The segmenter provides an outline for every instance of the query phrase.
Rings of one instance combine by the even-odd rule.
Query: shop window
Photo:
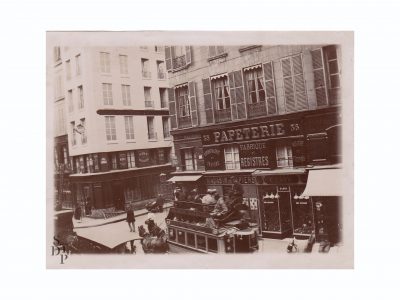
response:
[[[239,146],[228,146],[224,148],[225,161],[225,165],[227,170],[231,170],[240,169]]]
[[[262,196],[262,200],[263,204],[262,209],[262,228],[264,231],[275,232],[281,232],[279,209],[278,199],[275,198],[276,190],[272,189],[270,190],[265,190]]]
[[[291,145],[280,145],[278,144],[276,148],[277,164],[277,168],[293,167],[293,160],[292,149]]]
[[[128,168],[134,168],[136,166],[135,163],[135,155],[134,151],[130,151],[128,152],[127,153],[127,160]]]
[[[94,172],[94,168],[93,159],[92,155],[88,155],[86,158],[86,165],[87,165],[86,167],[88,171],[88,173],[92,173]]]
[[[293,222],[293,233],[296,234],[302,235],[302,234],[306,235],[310,235],[314,228],[314,224],[312,207],[312,203],[310,197],[301,197],[302,190],[295,190],[292,194],[292,200]]]
[[[207,238],[208,246],[208,251],[211,252],[216,252],[218,251],[217,240],[218,239],[212,238]]]
[[[307,136],[308,141],[307,142],[307,150],[309,162],[317,163],[326,161],[328,157],[328,139],[326,133],[321,133],[323,134],[311,134]]]
[[[99,159],[98,154],[93,154],[93,164],[94,172],[98,172],[100,169],[99,163]]]
[[[182,150],[184,166],[185,171],[188,171],[197,170],[197,161],[194,155],[194,149],[192,148],[188,149],[186,149]]]
[[[205,236],[199,235],[196,236],[197,242],[197,248],[202,250],[206,250],[206,240]]]

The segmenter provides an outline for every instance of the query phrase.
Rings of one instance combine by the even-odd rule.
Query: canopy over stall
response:
[[[304,191],[301,196],[343,196],[343,169],[332,168],[330,169],[323,169],[309,170],[308,178],[306,187]]]
[[[166,181],[171,182],[194,182],[198,180],[203,176],[201,175],[176,175]]]

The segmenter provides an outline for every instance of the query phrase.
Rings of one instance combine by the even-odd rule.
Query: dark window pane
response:
[[[180,230],[177,231],[178,242],[182,244],[185,244],[185,232],[184,232]]]
[[[227,109],[230,108],[230,98],[228,97],[226,97],[225,100],[226,107]]]
[[[263,90],[259,90],[259,101],[260,101],[264,102],[265,100],[265,91]]]
[[[208,238],[208,251],[213,252],[217,252],[218,249],[217,244],[217,239],[212,238]]]
[[[330,74],[333,74],[338,73],[338,67],[336,59],[335,61],[330,61],[329,64],[329,70]]]
[[[332,75],[334,76],[330,76],[331,82],[331,88],[335,88],[340,87],[340,82],[339,75]]]
[[[195,235],[191,233],[187,233],[187,245],[193,247],[195,247]]]
[[[328,60],[336,59],[337,57],[336,49],[335,46],[329,46],[331,47],[326,47],[325,49],[327,56]]]
[[[206,240],[204,236],[197,235],[197,248],[202,250],[206,250]]]

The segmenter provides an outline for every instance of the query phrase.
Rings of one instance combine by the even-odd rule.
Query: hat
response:
[[[207,193],[216,193],[217,190],[215,189],[209,189],[208,188]]]
[[[147,215],[147,219],[151,219],[154,220],[154,214],[152,213],[148,213]]]

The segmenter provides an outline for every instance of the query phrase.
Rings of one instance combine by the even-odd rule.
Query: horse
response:
[[[141,241],[142,246],[144,253],[164,253],[168,251],[167,237],[165,231],[156,225],[152,232],[147,232],[143,225],[138,226],[139,236],[143,238]]]

